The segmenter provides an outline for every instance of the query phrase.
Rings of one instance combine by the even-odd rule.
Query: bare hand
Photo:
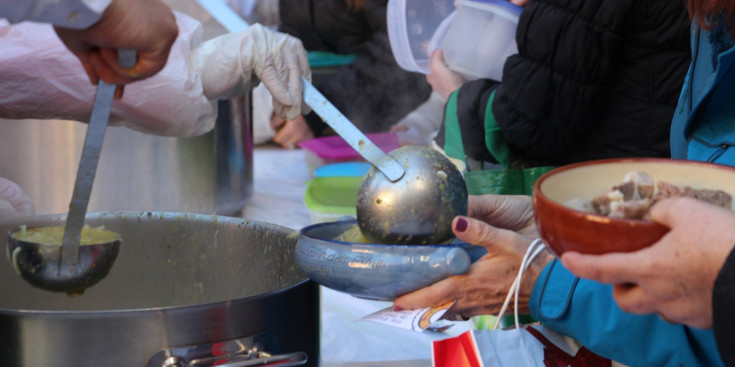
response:
[[[465,318],[477,315],[498,313],[515,278],[526,250],[536,236],[530,197],[485,195],[486,196],[471,196],[469,203],[469,215],[473,217],[456,217],[453,222],[453,231],[460,240],[485,247],[489,253],[473,264],[467,274],[449,277],[430,286],[400,297],[394,301],[394,309],[413,309],[434,306],[450,301],[457,300],[448,314],[460,313]],[[524,275],[519,295],[519,312],[524,313],[528,312],[528,301],[536,280],[546,264],[553,259],[551,255],[545,252],[533,262]]]
[[[510,2],[516,5],[523,7],[529,3],[531,1],[529,0],[511,0]]]
[[[177,36],[178,30],[173,13],[167,6],[157,0],[113,0],[97,23],[88,28],[79,30],[57,27],[55,29],[60,39],[80,60],[91,82],[96,85],[100,78],[110,84],[124,84],[149,77],[155,74],[165,66],[171,47]],[[118,64],[117,49],[133,49],[137,51],[138,60],[136,66],[130,69],[124,69]]]
[[[271,127],[278,132],[272,140],[276,143],[287,149],[293,149],[300,142],[314,138],[314,134],[310,129],[303,116],[299,115],[295,120],[284,120],[275,115],[271,120]]]
[[[562,257],[563,265],[576,275],[614,285],[613,296],[620,307],[625,311],[638,314],[657,313],[666,319],[696,327],[712,327],[712,293],[715,280],[728,255],[735,245],[735,212],[690,198],[674,198],[659,202],[651,209],[652,219],[672,229],[662,239],[650,247],[631,253],[619,253],[594,256],[575,253],[565,253]]]
[[[432,87],[434,91],[447,100],[451,94],[465,82],[464,78],[459,74],[451,70],[445,62],[443,52],[442,50],[435,50],[430,57],[430,64],[431,74],[427,75],[427,81]]]

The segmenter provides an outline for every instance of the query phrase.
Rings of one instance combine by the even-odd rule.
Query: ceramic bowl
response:
[[[315,224],[302,229],[297,243],[295,257],[297,265],[314,281],[326,287],[362,298],[377,300],[390,301],[402,295],[427,286],[452,275],[464,274],[468,270],[471,264],[487,252],[484,248],[463,243],[454,243],[443,245],[390,245],[344,242],[333,239],[358,224],[355,219]]]
[[[620,184],[627,173],[634,170],[646,172],[657,182],[661,180],[676,185],[702,189],[720,189],[735,197],[735,168],[721,165],[692,161],[650,158],[639,159],[617,159],[593,161],[563,166],[546,173],[537,180],[533,189],[533,203],[537,227],[542,238],[555,254],[560,255],[567,250],[591,254],[635,251],[653,244],[668,232],[668,228],[652,221],[612,218],[576,210],[562,204],[572,199],[589,199],[606,192],[616,185]]]

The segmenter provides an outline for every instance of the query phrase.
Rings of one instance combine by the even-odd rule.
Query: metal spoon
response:
[[[15,269],[24,279],[35,287],[56,292],[79,293],[94,285],[107,275],[115,260],[121,243],[119,239],[105,243],[80,246],[82,230],[104,136],[108,122],[116,86],[100,80],[97,89],[70,205],[65,225],[62,244],[43,244],[17,240],[10,234],[8,242],[8,257]],[[123,68],[133,68],[137,61],[136,50],[122,50],[118,51],[118,61]]]

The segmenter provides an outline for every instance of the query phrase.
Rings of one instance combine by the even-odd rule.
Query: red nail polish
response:
[[[458,218],[456,222],[455,229],[458,232],[465,232],[468,226],[468,222],[463,218]]]
[[[393,309],[393,311],[400,312],[398,311],[403,311],[403,308],[399,306],[394,306]]]

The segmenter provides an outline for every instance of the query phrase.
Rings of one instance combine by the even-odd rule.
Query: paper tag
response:
[[[440,306],[428,308],[412,310],[394,311],[391,306],[368,315],[359,320],[370,321],[413,331],[420,332],[427,330],[441,332],[453,325],[441,319],[447,311],[455,302],[453,301]]]

